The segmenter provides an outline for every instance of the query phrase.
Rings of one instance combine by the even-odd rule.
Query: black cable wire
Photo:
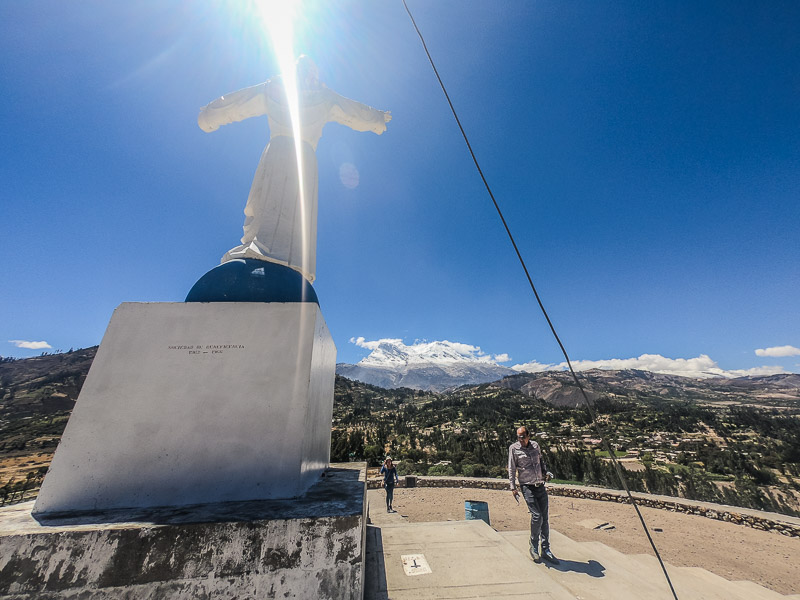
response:
[[[553,335],[559,346],[565,359],[571,374],[583,397],[592,420],[596,432],[603,441],[605,447],[608,452],[629,501],[633,506],[662,570],[675,600],[678,598],[664,563],[659,553],[639,508],[627,485],[627,483],[614,451],[600,427],[590,400],[584,388],[574,370],[566,350],[559,337],[536,289],[524,260],[512,234],[508,224],[495,198],[479,164],[452,102],[430,54],[423,36],[416,23],[405,0],[401,0],[420,39],[426,54],[463,137],[476,168],[500,218],[526,276],[532,291]]]

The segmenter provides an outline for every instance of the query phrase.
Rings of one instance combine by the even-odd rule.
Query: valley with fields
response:
[[[800,515],[800,376],[793,374],[727,379],[696,379],[638,371],[592,371],[579,373],[599,421],[596,428],[576,386],[564,371],[513,375],[494,382],[463,386],[441,392],[408,389],[386,389],[340,377],[336,377],[331,448],[331,462],[364,461],[376,467],[388,453],[396,460],[400,474],[506,478],[507,449],[519,425],[527,425],[544,450],[557,481],[622,488],[609,453],[616,455],[630,489],[796,515]],[[26,359],[3,359],[0,363],[0,503],[11,503],[35,496],[95,354],[96,347]]]

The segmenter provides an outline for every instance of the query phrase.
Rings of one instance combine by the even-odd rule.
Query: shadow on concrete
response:
[[[581,562],[561,559],[559,565],[548,565],[549,568],[563,572],[574,572],[586,574],[592,577],[599,578],[605,576],[605,567],[600,563],[594,560],[590,560],[587,562]]]
[[[367,524],[366,542],[365,546],[366,556],[364,590],[364,600],[389,600],[381,530],[377,527]]]
[[[98,524],[133,523],[175,524],[273,520],[351,516],[363,515],[364,482],[360,480],[360,471],[356,468],[345,468],[329,467],[304,494],[296,498],[282,499],[237,501],[180,506],[116,509],[92,512],[82,511],[31,515],[41,526],[72,526]]]

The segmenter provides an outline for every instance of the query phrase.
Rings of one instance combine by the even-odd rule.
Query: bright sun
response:
[[[282,77],[295,143],[295,150],[298,173],[301,219],[305,222],[308,217],[306,209],[302,155],[302,143],[298,86],[295,64],[296,58],[294,46],[295,32],[294,28],[297,18],[299,0],[252,0],[252,10],[260,21],[263,29],[267,34]],[[305,250],[310,240],[303,239],[301,243]],[[304,225],[301,229],[304,235],[307,229]],[[309,254],[304,252],[304,257]]]

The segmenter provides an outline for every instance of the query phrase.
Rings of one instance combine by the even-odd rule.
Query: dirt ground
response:
[[[641,511],[662,558],[671,565],[701,567],[730,580],[749,580],[783,594],[800,594],[800,539],[703,517],[642,507]],[[633,506],[600,501],[550,496],[550,523],[552,528],[576,541],[598,541],[627,554],[653,554]],[[464,519],[464,500],[487,501],[492,526],[499,531],[528,530],[529,518],[524,501],[518,506],[508,491],[455,488],[395,488],[393,507],[411,522],[431,522]],[[385,508],[382,490],[369,490],[370,506],[380,509]],[[599,522],[607,522],[615,528],[604,530],[591,529]],[[553,548],[554,553],[559,556],[558,548]]]
[[[24,480],[28,472],[33,471],[38,471],[39,468],[49,466],[54,452],[40,452],[36,454],[28,454],[20,456],[4,457],[0,457],[0,486],[12,479],[17,481]]]

